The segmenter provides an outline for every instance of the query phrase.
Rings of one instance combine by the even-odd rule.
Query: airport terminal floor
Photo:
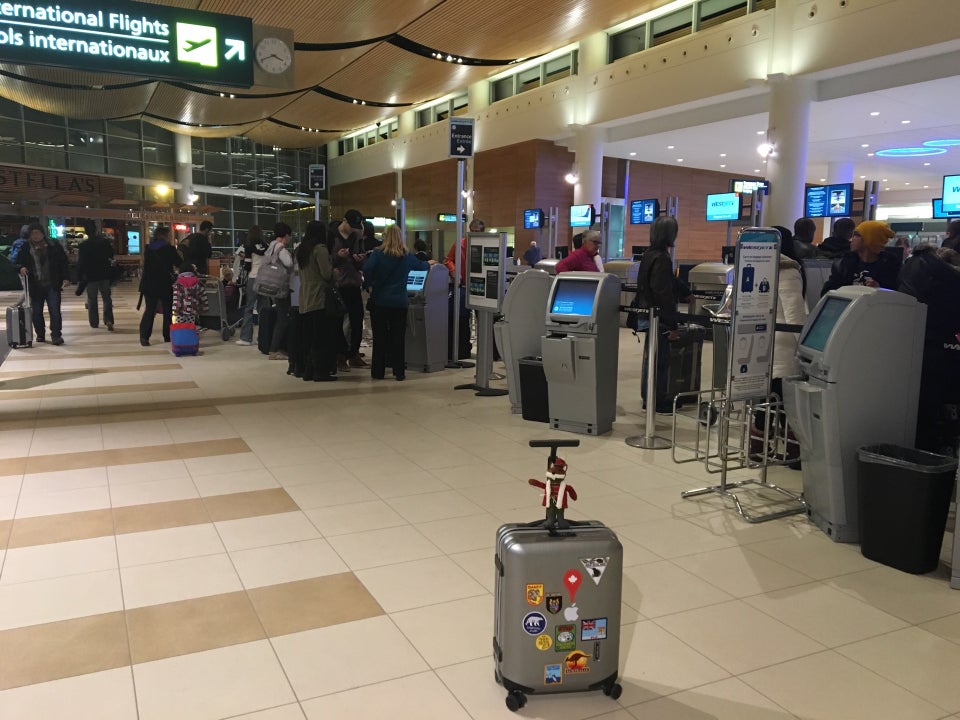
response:
[[[81,299],[64,292],[65,345],[12,350],[0,366],[0,713],[3,719],[187,720],[242,717],[257,720],[530,718],[627,720],[960,719],[960,597],[942,572],[917,577],[868,561],[855,546],[833,543],[800,515],[749,526],[716,497],[682,500],[679,492],[716,481],[697,464],[673,465],[669,451],[634,450],[623,439],[640,431],[640,347],[626,329],[621,336],[618,422],[604,437],[581,437],[581,447],[560,454],[570,463],[568,479],[581,495],[570,517],[599,519],[616,529],[625,549],[620,699],[594,694],[534,696],[516,716],[506,709],[491,659],[495,531],[502,522],[537,519],[542,510],[527,478],[543,478],[544,452],[527,446],[528,439],[553,437],[547,427],[510,414],[508,401],[451,389],[471,378],[469,370],[409,374],[406,383],[375,382],[360,369],[324,386],[295,380],[255,350],[205,334],[200,357],[175,358],[164,344],[139,347],[134,291],[120,286],[115,333],[89,328]],[[799,490],[800,472],[776,468],[774,481]]]

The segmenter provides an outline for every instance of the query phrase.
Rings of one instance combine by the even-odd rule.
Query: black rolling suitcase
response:
[[[670,365],[668,378],[668,396],[673,398],[682,393],[699,392],[701,388],[701,365],[703,346],[706,331],[702,326],[694,324],[680,325],[680,339],[670,343]]]
[[[530,481],[544,490],[544,503],[547,507],[546,519],[526,524],[507,524],[498,529],[496,550],[495,613],[493,644],[496,680],[507,690],[506,705],[513,712],[525,706],[528,695],[600,690],[616,700],[622,692],[618,677],[623,558],[622,546],[613,531],[597,521],[577,522],[563,518],[567,498],[576,500],[576,492],[564,482],[566,464],[555,455],[558,446],[578,446],[579,440],[530,441],[531,447],[551,447],[546,482]]]
[[[16,305],[6,307],[6,329],[8,346],[12,348],[27,347],[32,347],[33,341],[32,317],[28,287],[28,281],[26,276],[20,275],[24,290],[24,296]]]

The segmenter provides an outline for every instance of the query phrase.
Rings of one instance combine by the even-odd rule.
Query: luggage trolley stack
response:
[[[563,518],[567,502],[577,498],[575,490],[565,482],[566,463],[556,455],[558,447],[577,447],[580,440],[530,440],[530,447],[550,447],[545,481],[528,481],[543,490],[542,503],[546,508],[546,519],[525,524],[507,524],[498,529],[496,550],[495,615],[493,644],[496,680],[507,690],[506,707],[515,712],[527,704],[527,695],[599,690],[615,700],[623,692],[618,679],[623,550],[614,532],[598,521],[576,522]]]
[[[198,327],[219,331],[222,341],[228,341],[234,334],[236,329],[242,321],[242,311],[228,308],[223,283],[216,276],[200,276],[204,283],[207,296],[207,310],[199,316]]]

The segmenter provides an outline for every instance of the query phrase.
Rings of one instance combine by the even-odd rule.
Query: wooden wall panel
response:
[[[357,209],[366,217],[382,216],[391,217],[395,215],[395,210],[391,203],[395,196],[396,179],[393,173],[373,177],[358,181],[332,186],[330,190],[331,214],[331,219],[341,219],[348,209]]]

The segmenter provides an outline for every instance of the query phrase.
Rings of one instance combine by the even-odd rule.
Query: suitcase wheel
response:
[[[611,685],[603,688],[603,693],[608,696],[614,700],[617,700],[622,694],[622,686],[616,682]]]
[[[230,327],[226,327],[221,330],[221,337],[224,342],[228,341],[233,335],[233,331]]]
[[[527,703],[527,698],[525,694],[519,691],[512,691],[507,696],[505,702],[507,707],[511,712],[515,712],[524,707]]]

